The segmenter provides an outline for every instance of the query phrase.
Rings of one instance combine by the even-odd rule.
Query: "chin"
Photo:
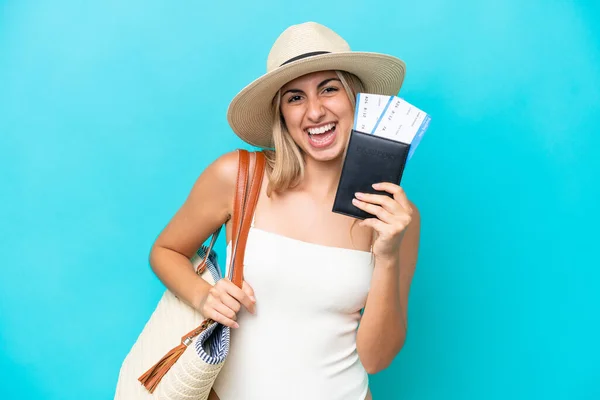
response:
[[[305,154],[317,161],[323,162],[327,162],[337,160],[343,155],[344,149],[341,145],[336,145],[326,149],[321,149],[317,150],[309,146],[305,151]]]

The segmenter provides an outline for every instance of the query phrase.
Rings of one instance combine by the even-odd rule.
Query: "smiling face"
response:
[[[281,102],[280,109],[288,131],[296,143],[306,155],[318,161],[328,161],[336,159],[343,154],[353,122],[354,115],[354,108],[346,92],[335,71],[323,71],[306,75],[289,82],[281,90]]]

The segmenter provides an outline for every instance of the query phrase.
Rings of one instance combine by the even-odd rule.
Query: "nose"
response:
[[[307,117],[313,122],[318,122],[324,117],[326,113],[325,108],[318,96],[316,96],[308,99],[308,104]]]

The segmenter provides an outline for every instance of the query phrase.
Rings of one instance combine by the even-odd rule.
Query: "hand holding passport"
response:
[[[428,127],[431,119],[429,115],[399,97],[365,93],[359,93],[357,97],[353,128],[350,134],[350,138],[332,211],[360,219],[373,217],[372,215],[354,206],[352,200],[357,192],[391,195],[389,193],[375,190],[372,185],[376,183],[385,182],[400,184],[406,162],[410,160]]]

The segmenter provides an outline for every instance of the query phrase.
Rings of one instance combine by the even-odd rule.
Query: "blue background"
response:
[[[371,378],[375,399],[600,399],[600,312],[598,243],[600,72],[600,6],[595,1],[502,1],[495,2],[435,0],[348,3],[340,1],[269,2],[67,1],[4,1],[0,1],[0,379],[4,399],[111,399],[120,364],[165,288],[150,272],[146,256],[155,237],[182,202],[199,173],[220,154],[245,145],[231,133],[224,117],[228,103],[238,90],[264,72],[267,52],[275,39],[288,25],[314,19],[333,28],[348,40],[353,49],[389,52],[407,61],[407,77],[400,95],[431,114],[433,122],[406,170],[403,185],[422,213],[422,247],[410,299],[409,337],[405,347],[389,369]]]

